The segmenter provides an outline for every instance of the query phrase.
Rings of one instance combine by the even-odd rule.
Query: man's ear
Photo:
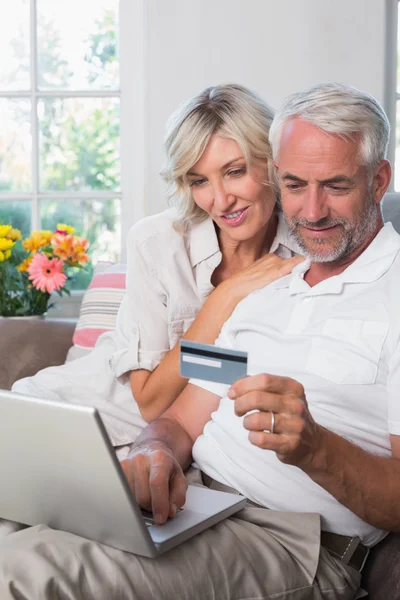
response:
[[[392,171],[390,163],[386,159],[381,161],[374,171],[373,184],[373,193],[376,204],[379,204],[387,190],[391,180],[392,175]]]

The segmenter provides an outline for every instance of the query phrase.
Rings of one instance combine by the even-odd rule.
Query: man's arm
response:
[[[214,394],[189,383],[174,403],[162,416],[145,428],[141,435],[136,440],[128,457],[120,463],[139,504],[148,510],[152,510],[156,522],[161,523],[174,516],[176,512],[185,502],[187,483],[182,471],[190,465],[193,444],[202,433],[204,426],[211,419],[211,414],[218,406],[220,398]]]
[[[376,527],[392,531],[400,531],[400,436],[391,436],[392,458],[386,458],[373,455],[317,424],[313,419],[308,408],[303,386],[298,382],[289,378],[263,374],[237,381],[227,393],[235,402],[235,411],[238,416],[246,415],[243,422],[244,427],[249,430],[249,439],[251,443],[262,448],[275,451],[277,456],[282,462],[296,466],[304,471],[312,479],[363,520]],[[273,434],[268,432],[272,427],[271,410],[274,414]]]
[[[400,531],[400,514],[399,510],[400,496],[400,436],[391,436],[392,457],[388,458],[372,455],[345,439],[321,427],[321,439],[320,446],[311,463],[304,471],[316,482],[362,519],[373,526],[392,531]]]

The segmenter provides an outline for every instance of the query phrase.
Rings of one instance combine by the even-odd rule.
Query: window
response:
[[[400,53],[399,55],[400,46],[399,42],[400,36],[400,13],[398,5],[400,0],[388,0],[386,4],[386,45],[385,62],[386,70],[385,93],[385,108],[392,127],[392,131],[391,138],[389,143],[388,156],[394,170],[391,184],[389,190],[400,191]]]
[[[143,154],[142,81],[143,0],[12,0],[0,7],[0,221],[10,222],[26,234],[33,228],[53,229],[60,220],[76,227],[77,232],[90,240],[92,260],[120,260],[127,231],[132,223],[143,214],[143,170],[141,161],[129,164]],[[79,288],[85,288],[92,274],[88,273],[76,281]],[[135,193],[140,201],[131,205]],[[119,60],[123,52],[127,60]]]

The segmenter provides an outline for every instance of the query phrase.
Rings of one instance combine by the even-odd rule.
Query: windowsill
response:
[[[66,295],[60,296],[57,294],[52,294],[51,301],[54,305],[48,312],[48,316],[51,318],[57,318],[78,319],[80,308],[84,293],[83,289],[78,291],[72,291],[70,296]]]

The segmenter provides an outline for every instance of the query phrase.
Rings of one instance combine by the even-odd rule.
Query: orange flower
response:
[[[59,234],[55,234],[52,239],[51,244],[53,249],[54,255],[67,262],[71,266],[73,265],[86,263],[90,260],[86,252],[89,246],[89,243],[86,239],[71,235]]]
[[[23,272],[27,272],[28,270],[28,268],[33,258],[33,256],[31,256],[27,258],[17,267],[18,271]]]
[[[74,254],[73,262],[83,264],[89,262],[89,257],[87,251],[89,246],[89,242],[85,238],[75,237]]]

